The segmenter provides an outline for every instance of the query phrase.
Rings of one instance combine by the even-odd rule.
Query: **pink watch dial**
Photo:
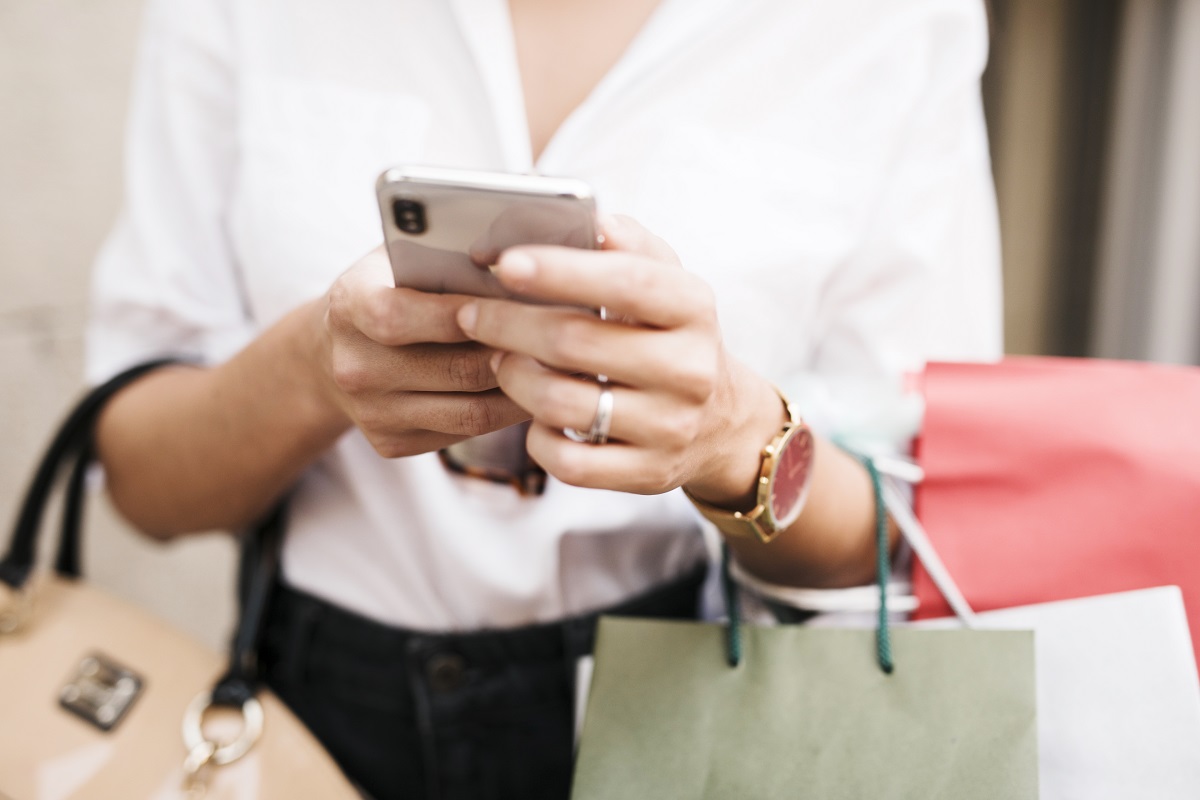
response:
[[[807,495],[814,454],[814,442],[812,432],[805,426],[801,425],[791,431],[781,444],[781,448],[775,462],[770,501],[770,507],[775,524],[781,529],[790,526],[799,515]]]

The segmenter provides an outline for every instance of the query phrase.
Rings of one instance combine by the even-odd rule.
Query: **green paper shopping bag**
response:
[[[878,630],[740,626],[734,612],[729,625],[604,618],[598,628],[594,671],[572,793],[573,800],[641,799],[713,800],[795,798],[910,798],[960,800],[1038,797],[1033,633],[1029,631],[888,629],[884,569],[880,571],[881,606]],[[876,485],[879,537],[886,535],[877,474],[869,467]],[[731,611],[737,608],[731,581],[726,579]]]

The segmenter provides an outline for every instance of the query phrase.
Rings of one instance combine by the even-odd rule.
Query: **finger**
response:
[[[423,392],[399,393],[378,400],[360,413],[359,426],[374,431],[401,431],[422,430],[463,437],[479,436],[529,419],[531,415],[498,390],[476,393],[449,393]]]
[[[612,393],[613,404],[610,414],[609,440],[660,448],[681,448],[693,441],[699,430],[699,416],[689,410],[681,410],[662,394],[635,390],[611,383],[605,386],[548,369],[529,357],[511,354],[497,354],[493,361],[501,387],[512,400],[531,414],[536,422],[560,431],[568,427],[586,433],[591,427],[598,411],[601,391],[606,389]]]
[[[419,342],[456,343],[466,339],[454,318],[458,309],[472,298],[461,295],[424,293],[411,289],[395,287],[386,255],[382,250],[375,250],[339,278],[330,292],[328,317],[331,328],[344,330],[357,330],[375,342],[391,346],[399,346]]]
[[[577,209],[573,204],[539,204],[535,208],[522,204],[509,207],[499,214],[488,227],[471,245],[468,251],[473,263],[484,267],[494,264],[504,249],[518,243],[557,245],[569,246],[577,242],[583,234]]]
[[[529,456],[551,475],[564,483],[580,487],[599,488],[637,494],[660,494],[678,487],[677,477],[665,469],[653,451],[627,444],[609,443],[598,445],[575,442],[565,437],[560,431],[536,422],[530,427],[526,443]]]
[[[682,326],[699,317],[710,319],[715,316],[712,293],[703,281],[674,264],[656,260],[642,253],[611,250],[599,251],[547,246],[524,246],[506,250],[493,270],[504,286],[517,294],[550,302],[594,308],[605,307],[614,316],[630,318],[651,326],[666,328]]]
[[[702,401],[709,395],[716,368],[712,348],[701,346],[692,332],[650,330],[617,322],[603,321],[585,312],[568,308],[539,306],[504,300],[480,299],[463,307],[459,317],[460,324],[475,340],[502,351],[524,354],[563,372],[608,376],[618,383],[638,388],[667,388]]]
[[[395,432],[367,432],[367,440],[380,456],[390,459],[413,456],[436,451],[462,441],[468,437],[421,430],[407,430]]]
[[[338,387],[345,393],[414,391],[433,392],[479,392],[496,388],[498,384],[489,363],[493,350],[476,343],[458,344],[418,344],[400,348],[384,347],[359,335],[354,344],[333,351],[333,374]]]
[[[655,235],[631,217],[623,215],[602,215],[599,220],[599,228],[604,241],[604,250],[619,250],[638,253],[649,256],[653,259],[679,265],[679,257],[666,241]]]

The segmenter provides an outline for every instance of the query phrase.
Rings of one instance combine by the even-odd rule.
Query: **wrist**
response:
[[[690,495],[710,505],[731,510],[748,511],[755,506],[764,449],[788,419],[788,415],[779,395],[771,384],[741,364],[735,366],[730,382],[731,412],[724,417],[720,430],[723,435],[711,445],[705,468],[683,486]]]
[[[732,538],[752,537],[765,545],[796,524],[805,506],[813,472],[815,443],[812,433],[782,392],[770,386],[786,416],[759,452],[757,473],[753,486],[753,499],[742,499],[738,506],[727,503],[723,506],[689,491],[689,497],[699,512],[721,532]],[[762,417],[768,421],[774,416],[767,411]]]
[[[338,393],[330,372],[329,337],[325,322],[326,301],[323,297],[305,304],[295,310],[283,323],[291,328],[288,338],[290,342],[288,372],[296,383],[293,387],[297,400],[301,402],[311,429],[322,431],[335,438],[353,425],[352,420],[338,401]]]

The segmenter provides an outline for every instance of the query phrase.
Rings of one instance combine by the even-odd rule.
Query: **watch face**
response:
[[[798,517],[807,494],[813,461],[814,449],[813,435],[806,426],[800,425],[792,430],[781,444],[780,451],[775,463],[773,479],[771,483],[770,508],[776,526],[781,529],[790,526]]]

